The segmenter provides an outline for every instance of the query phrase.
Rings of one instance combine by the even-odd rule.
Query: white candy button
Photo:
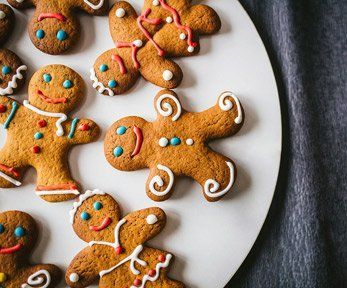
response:
[[[116,11],[116,16],[119,18],[121,18],[125,16],[125,10],[122,8],[118,8]]]
[[[76,273],[72,273],[69,277],[70,281],[74,283],[78,282],[79,280],[79,275]]]
[[[162,75],[164,80],[167,81],[168,81],[172,80],[173,76],[174,76],[172,72],[170,70],[166,70],[162,73],[164,74]]]

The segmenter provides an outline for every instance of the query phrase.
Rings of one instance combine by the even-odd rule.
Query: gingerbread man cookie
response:
[[[62,65],[50,65],[41,69],[34,74],[29,85],[29,100],[24,100],[23,105],[7,97],[0,97],[0,122],[7,131],[7,137],[5,145],[0,151],[0,187],[4,188],[20,186],[22,177],[28,167],[34,167],[37,172],[37,184],[36,193],[47,201],[53,202],[69,200],[79,195],[77,183],[73,179],[69,171],[68,158],[69,150],[73,145],[90,143],[97,139],[99,132],[98,126],[92,120],[75,118],[71,121],[66,114],[78,106],[84,98],[84,84],[82,79],[74,70]]]
[[[79,201],[74,203],[74,207],[70,214],[73,228],[78,237],[89,243],[88,247],[81,251],[72,261],[66,272],[66,281],[70,288],[86,287],[98,279],[100,288],[118,287],[141,288],[147,287],[176,288],[186,287],[180,282],[169,279],[167,275],[169,267],[173,260],[173,255],[158,249],[145,246],[145,242],[153,238],[162,231],[166,223],[166,215],[160,208],[150,208],[134,212],[122,218],[118,203],[109,195],[99,190],[93,190],[81,195]]]
[[[7,288],[32,288],[36,287],[47,288],[57,287],[58,282],[61,278],[61,273],[58,267],[50,264],[29,265],[29,256],[33,249],[37,239],[38,231],[37,226],[34,219],[26,213],[18,211],[8,211],[6,212],[0,213],[0,287]]]
[[[170,197],[174,189],[174,176],[186,175],[194,179],[201,184],[205,198],[209,201],[216,201],[229,192],[236,178],[236,167],[230,159],[211,150],[206,143],[212,140],[233,135],[239,131],[244,123],[243,109],[237,97],[230,92],[222,93],[218,100],[217,105],[205,111],[198,113],[188,112],[183,109],[176,94],[169,90],[163,90],[155,97],[155,106],[158,116],[156,122],[148,122],[141,118],[133,116],[121,119],[112,125],[106,135],[104,144],[105,156],[109,163],[118,170],[127,171],[132,171],[148,167],[150,168],[150,174],[146,187],[148,196],[155,201],[163,201]]]
[[[34,13],[29,25],[29,33],[32,43],[40,50],[46,53],[55,55],[64,53],[76,43],[77,43],[80,35],[80,26],[76,18],[74,13],[76,9],[82,10],[92,15],[100,15],[106,13],[108,6],[108,0],[61,0],[57,1],[45,0],[7,0],[14,7],[20,9],[36,6],[35,14]]]
[[[23,85],[25,81],[25,71],[27,70],[27,66],[23,65],[21,59],[14,53],[8,49],[0,48],[0,97],[3,96],[13,94],[15,90],[20,89]],[[10,6],[4,4],[0,4],[0,47],[2,47],[5,43],[13,31],[15,19],[15,15],[13,11]]]
[[[216,12],[211,8],[205,5],[191,5],[191,0],[145,0],[141,15],[137,15],[136,11],[129,3],[122,1],[116,3],[109,13],[110,29],[111,35],[117,47],[104,53],[96,60],[91,72],[91,78],[94,87],[102,94],[112,96],[126,92],[132,87],[141,75],[148,81],[164,88],[175,88],[180,84],[183,76],[181,69],[171,58],[195,55],[199,52],[199,35],[212,34],[217,32],[221,26],[221,22]]]

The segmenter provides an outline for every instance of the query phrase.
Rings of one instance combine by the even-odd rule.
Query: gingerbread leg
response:
[[[7,153],[4,151],[0,151],[0,188],[9,188],[18,187],[22,185],[21,180],[25,171],[26,167],[25,167],[22,162],[21,164],[19,159],[13,159],[13,155],[12,157],[11,154]]]
[[[185,168],[186,174],[197,181],[202,186],[204,195],[207,200],[211,202],[217,201],[230,191],[235,181],[236,177],[236,168],[234,163],[229,159],[219,154],[214,152],[209,149],[206,149],[205,153],[192,162]]]
[[[185,286],[184,284],[178,281],[167,279],[169,280],[165,281],[164,280],[163,287],[178,288],[184,288]]]
[[[53,287],[58,284],[58,283],[61,278],[61,273],[60,269],[56,266],[48,264],[40,264],[42,265],[37,265],[27,268],[24,272],[23,270],[24,277],[23,282],[21,287],[32,287],[28,285],[34,285],[34,283],[38,283],[43,286],[40,287]]]
[[[78,185],[76,181],[72,177],[69,170],[68,163],[65,163],[57,157],[56,161],[54,163],[50,163],[46,162],[42,163],[40,167],[37,167],[37,183],[36,194],[46,201],[51,202],[60,202],[70,200],[76,198],[80,194]]]
[[[156,167],[151,168],[150,174],[146,184],[146,188],[147,194],[152,200],[157,201],[164,201],[170,197],[174,189],[174,175],[170,168],[166,166],[158,163]]]

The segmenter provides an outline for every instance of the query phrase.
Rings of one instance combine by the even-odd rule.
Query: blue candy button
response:
[[[0,224],[0,234],[4,232],[5,230],[5,228],[3,224]]]
[[[6,75],[12,72],[12,69],[8,66],[3,66],[2,68],[2,72],[5,76]]]
[[[37,30],[36,33],[36,37],[39,39],[43,39],[45,36],[45,32],[41,29],[39,30]]]
[[[99,68],[100,71],[103,72],[107,71],[108,70],[108,66],[106,64],[102,64]]]
[[[47,83],[48,83],[52,80],[52,76],[49,74],[45,73],[43,76],[43,80]]]
[[[115,148],[113,152],[114,156],[117,157],[121,156],[123,153],[123,148],[119,146]]]
[[[82,212],[81,215],[81,219],[86,221],[87,220],[91,219],[90,218],[90,214],[86,212]]]
[[[114,80],[110,80],[108,84],[109,87],[111,88],[115,88],[117,86],[117,82]]]
[[[25,236],[26,233],[25,232],[24,228],[20,226],[16,228],[14,232],[14,235],[19,238]]]
[[[37,141],[38,140],[43,138],[43,134],[39,132],[38,132],[36,133],[35,133],[34,137]]]
[[[68,34],[63,30],[60,30],[58,31],[56,36],[59,41],[63,41],[67,39],[68,38]]]
[[[118,127],[116,132],[118,136],[119,135],[122,135],[126,133],[127,128],[125,126],[121,126],[119,127]]]
[[[175,137],[171,139],[170,142],[171,145],[176,146],[180,144],[181,144],[181,140],[177,137]]]
[[[67,89],[71,88],[72,86],[73,88],[73,83],[69,80],[65,80],[63,83],[63,87]]]
[[[93,205],[94,209],[96,210],[100,210],[103,206],[101,202],[95,202]]]

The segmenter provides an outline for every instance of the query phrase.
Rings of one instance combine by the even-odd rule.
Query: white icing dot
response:
[[[138,39],[139,40],[136,40],[132,43],[137,47],[142,47],[143,43],[142,40]]]
[[[194,52],[194,47],[193,46],[189,46],[187,50],[189,50],[187,51],[191,53]]]
[[[152,225],[156,223],[157,221],[158,223],[158,218],[153,214],[151,214],[147,216],[146,220],[149,225]]]
[[[163,137],[163,139],[162,137],[159,141],[159,146],[164,147],[166,147],[167,146],[169,142],[168,139]]]
[[[70,281],[74,283],[78,282],[79,280],[79,275],[76,273],[72,273],[69,277]]]
[[[155,6],[159,6],[160,2],[159,4],[159,0],[153,0],[152,4]]]
[[[119,18],[121,18],[125,16],[125,10],[122,8],[118,8],[116,11],[116,16]]]
[[[173,18],[169,16],[169,17],[166,18],[166,22],[168,23],[172,23],[173,22]]]
[[[174,75],[173,74],[170,70],[165,70],[163,73],[163,78],[165,81],[169,81],[172,80],[172,79]]]
[[[1,9],[0,11],[0,19],[4,19],[6,16],[6,15]]]
[[[186,34],[185,33],[181,33],[179,37],[180,37],[181,40],[185,40],[186,38]]]
[[[186,140],[186,144],[190,146],[192,146],[194,143],[193,139],[190,138]]]

